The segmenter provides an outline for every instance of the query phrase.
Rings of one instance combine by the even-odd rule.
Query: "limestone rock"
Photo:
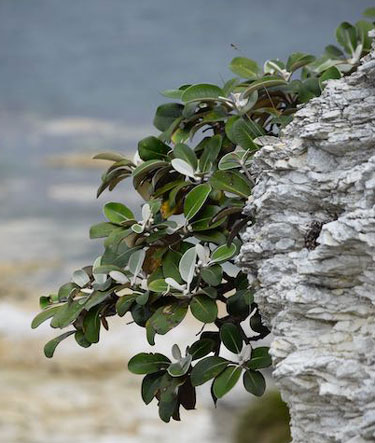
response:
[[[352,442],[375,441],[375,164],[375,54],[369,54],[355,73],[343,79],[330,81],[321,97],[312,100],[297,112],[293,121],[282,134],[280,143],[262,148],[255,156],[252,172],[256,178],[256,185],[246,210],[255,216],[256,223],[244,233],[244,245],[239,259],[240,265],[248,273],[250,281],[257,288],[255,298],[260,307],[263,317],[272,330],[273,338],[271,349],[275,369],[273,375],[291,412],[293,443]]]

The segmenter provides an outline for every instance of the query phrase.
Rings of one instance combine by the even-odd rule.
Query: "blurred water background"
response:
[[[101,207],[108,200],[122,200],[137,211],[140,201],[127,182],[111,195],[106,193],[97,201],[95,194],[104,166],[90,160],[93,154],[107,150],[119,150],[132,156],[139,139],[154,133],[151,123],[156,106],[164,101],[159,92],[185,83],[208,82],[220,84],[231,76],[227,66],[233,56],[244,55],[263,63],[268,58],[286,58],[293,50],[319,54],[327,44],[334,43],[334,29],[342,20],[357,21],[365,7],[373,6],[370,0],[214,0],[138,0],[0,0],[0,359],[0,443],[127,442],[192,442],[197,438],[202,442],[230,443],[235,419],[248,400],[236,392],[215,412],[205,395],[199,410],[184,416],[183,424],[163,425],[158,421],[156,408],[144,406],[139,398],[139,380],[125,371],[126,358],[133,352],[143,350],[144,342],[134,328],[114,322],[113,329],[97,347],[83,350],[67,343],[61,346],[52,362],[43,358],[41,344],[55,333],[46,327],[34,333],[30,329],[30,320],[38,309],[38,297],[55,289],[70,278],[72,270],[92,262],[102,252],[101,242],[88,240],[88,226],[102,220]],[[185,328],[175,332],[175,341],[182,340],[191,332]],[[170,347],[167,340],[162,346]]]

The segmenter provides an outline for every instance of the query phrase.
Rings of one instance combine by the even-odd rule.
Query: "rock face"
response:
[[[271,327],[274,338],[271,347],[274,364],[274,378],[290,408],[293,442],[304,443],[375,441],[375,170],[375,54],[365,57],[360,68],[351,76],[330,82],[321,97],[314,99],[297,112],[293,122],[286,128],[278,144],[265,147],[256,154],[252,171],[257,180],[247,211],[255,215],[256,223],[243,234],[245,242],[240,257],[240,263],[257,289],[255,296],[266,323]]]

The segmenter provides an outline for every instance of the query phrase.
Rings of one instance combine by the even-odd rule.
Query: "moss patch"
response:
[[[254,400],[251,405],[240,418],[235,434],[234,443],[286,443],[291,441],[290,429],[289,425],[290,417],[287,405],[283,402],[279,393],[274,390],[261,398]]]

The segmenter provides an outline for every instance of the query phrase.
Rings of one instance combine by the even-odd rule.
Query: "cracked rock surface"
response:
[[[356,443],[375,440],[375,163],[375,55],[373,53],[363,59],[362,65],[351,76],[329,82],[321,97],[312,100],[297,112],[293,121],[283,133],[279,143],[264,147],[256,154],[252,169],[257,182],[246,210],[255,216],[256,223],[246,231],[239,264],[248,273],[250,281],[256,288],[255,298],[260,307],[265,322],[271,327],[274,338],[271,347],[274,366],[274,378],[290,408],[293,443],[347,442]]]

